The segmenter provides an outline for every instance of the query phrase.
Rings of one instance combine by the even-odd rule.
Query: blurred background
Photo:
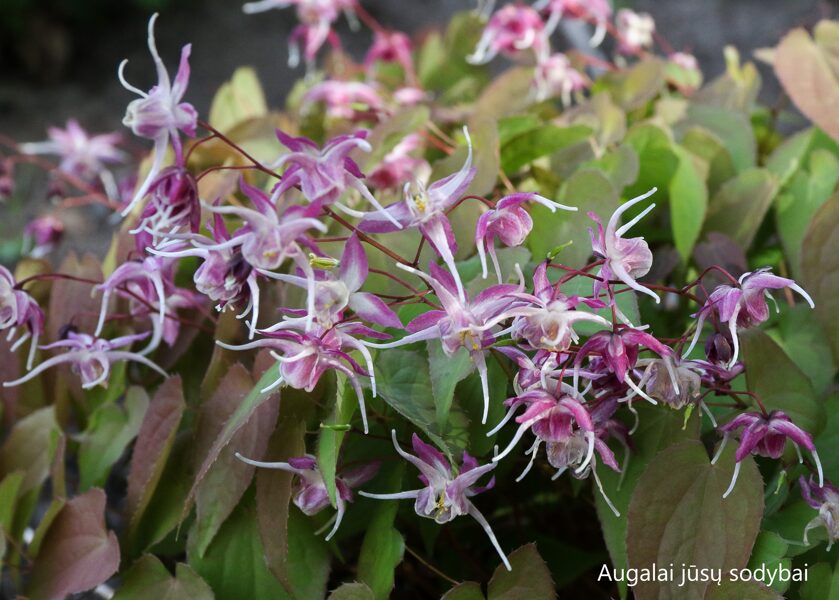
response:
[[[74,117],[92,134],[112,130],[129,132],[120,124],[127,104],[135,96],[123,89],[115,77],[118,63],[128,57],[127,79],[143,90],[154,84],[154,72],[145,41],[147,17],[156,10],[162,14],[156,29],[159,51],[174,73],[182,44],[192,43],[192,74],[187,99],[205,116],[214,93],[239,65],[255,66],[271,106],[282,107],[286,93],[304,71],[288,68],[286,41],[296,22],[294,9],[276,10],[254,16],[245,15],[238,0],[0,0],[0,133],[19,142],[45,140],[45,129]],[[653,14],[658,30],[674,49],[694,53],[708,81],[724,70],[723,47],[728,43],[740,49],[743,60],[751,60],[754,49],[775,45],[784,33],[795,26],[812,26],[820,19],[838,13],[839,0],[617,0],[615,8],[628,7]],[[445,24],[453,12],[474,8],[477,0],[362,0],[363,5],[385,26],[421,36],[423,31]],[[25,223],[50,209],[45,195],[34,188],[19,203],[0,205],[0,262],[12,262],[20,242],[12,239]],[[83,210],[62,213],[68,230],[74,232],[73,249],[104,252],[112,225],[107,211]],[[339,30],[346,49],[360,59],[370,42],[370,32],[349,33],[344,19],[339,19]],[[767,65],[757,63],[763,76],[762,101],[773,105],[779,99],[779,86]],[[560,31],[567,37],[565,46],[586,45],[587,35],[568,21]],[[139,153],[147,148],[128,136],[128,148]],[[507,63],[499,58],[499,69]]]

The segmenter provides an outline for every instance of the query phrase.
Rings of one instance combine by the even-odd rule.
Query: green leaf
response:
[[[130,540],[137,535],[139,522],[150,501],[166,465],[185,407],[180,376],[167,378],[156,392],[146,412],[135,443],[127,483],[126,512],[129,517],[128,535]]]
[[[640,167],[638,155],[630,145],[622,144],[614,150],[605,153],[601,158],[586,163],[582,168],[588,168],[601,171],[607,175],[615,188],[619,192],[636,181],[639,175]]]
[[[490,399],[490,405],[486,426],[481,423],[484,407],[482,388],[478,374],[476,370],[457,385],[455,396],[455,404],[465,413],[469,420],[468,434],[469,438],[467,448],[474,456],[483,456],[490,453],[496,441],[498,434],[488,437],[486,433],[489,427],[499,422],[504,416],[506,409],[503,403],[508,397],[508,375],[499,363],[508,360],[493,351],[487,354],[488,383]]]
[[[638,481],[629,506],[627,534],[628,562],[634,568],[651,568],[653,564],[695,565],[699,567],[728,570],[745,567],[759,529],[763,510],[763,484],[752,457],[742,460],[737,486],[725,500],[722,496],[731,481],[734,465],[734,448],[729,445],[716,465],[711,465],[705,447],[699,442],[686,442],[665,449],[654,458]],[[668,597],[685,598],[703,598],[708,582],[688,583],[682,588],[679,581],[639,582],[634,589],[636,599]]]
[[[722,184],[734,177],[737,173],[731,155],[720,138],[716,134],[701,126],[691,126],[685,130],[681,140],[681,145],[707,164],[707,172],[705,176],[709,193],[714,194]]]
[[[138,434],[149,404],[148,396],[142,388],[133,385],[127,392],[123,407],[113,404],[102,404],[92,413],[85,430],[78,438],[79,443],[78,458],[80,475],[79,488],[82,492],[94,486],[103,486],[108,478],[111,468],[119,459],[128,445]]]
[[[234,73],[231,80],[221,86],[213,99],[209,114],[209,121],[212,126],[221,131],[226,131],[247,120],[264,116],[267,112],[267,106],[264,94],[258,78],[254,69],[250,67],[240,67]]]
[[[508,174],[514,173],[535,160],[552,154],[576,143],[587,139],[591,134],[591,130],[588,126],[578,125],[567,127],[560,127],[553,125],[548,125],[525,132],[513,138],[501,148],[501,168]]]
[[[705,233],[714,231],[726,234],[746,250],[750,246],[777,192],[777,178],[765,169],[748,169],[722,186],[710,201],[704,228]]]
[[[358,578],[368,586],[377,600],[389,598],[394,585],[395,568],[402,562],[405,547],[403,537],[394,527],[394,521],[399,505],[399,501],[380,501],[383,505],[377,509],[370,522],[362,544],[358,561]],[[387,493],[400,491],[405,466],[401,463],[391,468],[386,475],[379,476],[378,480],[386,482],[385,488],[377,493]]]
[[[456,385],[468,375],[474,368],[469,352],[463,347],[459,348],[452,356],[448,356],[442,348],[442,343],[435,340],[427,343],[429,372],[436,410],[437,424],[442,431],[448,420]]]
[[[329,595],[328,600],[375,600],[375,596],[370,588],[366,584],[357,582],[345,583],[335,590]]]
[[[628,132],[625,142],[634,149],[638,156],[640,168],[635,183],[624,190],[624,194],[630,197],[637,196],[647,192],[654,187],[658,188],[660,193],[669,189],[670,182],[679,164],[679,159],[672,149],[672,141],[664,129],[652,124],[645,123],[634,127]]]
[[[777,333],[774,329],[769,331],[773,338],[784,350],[787,355],[810,380],[817,395],[822,396],[828,389],[836,372],[833,360],[829,341],[814,312],[805,302],[799,302],[789,307],[785,302],[781,306],[781,315],[778,319]]]
[[[823,427],[825,414],[823,404],[816,398],[812,385],[807,377],[772,339],[763,330],[753,329],[741,333],[742,356],[746,369],[747,386],[750,391],[758,395],[769,410],[782,410],[800,427],[814,435]]]
[[[15,471],[4,477],[0,483],[0,562],[4,558],[6,550],[6,539],[12,535],[12,528],[17,499],[19,490],[24,478],[25,473],[22,471]]]
[[[54,407],[50,406],[38,410],[17,422],[0,450],[0,477],[5,477],[16,471],[22,471],[26,474],[19,490],[19,496],[40,487],[47,478],[55,446],[53,442],[54,437],[60,430],[56,420]]]
[[[531,543],[523,546],[512,552],[508,557],[512,570],[508,571],[503,565],[497,567],[489,583],[487,596],[488,600],[516,600],[527,598],[550,600],[557,597],[550,571],[537,550],[536,545]]]
[[[817,563],[810,566],[808,570],[808,580],[802,584],[799,590],[799,596],[800,600],[839,600],[839,573],[838,575],[835,566],[833,570],[827,563]]]
[[[384,400],[399,413],[417,426],[437,445],[451,456],[457,450],[466,446],[467,420],[462,411],[453,408],[450,413],[450,418],[443,429],[437,423],[437,413],[429,371],[425,367],[429,361],[424,352],[409,350],[394,349],[378,353],[375,359],[375,365],[379,393]]]
[[[748,568],[754,570],[763,567],[768,570],[776,570],[780,568],[791,569],[791,560],[785,558],[788,547],[788,543],[776,533],[769,531],[762,531],[757,538],[749,561]],[[777,577],[770,587],[778,593],[784,593],[789,586],[790,581],[782,581]]]
[[[665,86],[665,77],[664,64],[659,59],[648,59],[637,63],[628,69],[609,73],[601,78],[602,86],[608,89],[616,103],[628,111],[642,107],[659,94]]]
[[[487,600],[482,591],[479,583],[468,581],[459,584],[442,596],[441,600]]]
[[[592,253],[591,244],[587,229],[596,225],[586,214],[592,211],[607,220],[619,205],[618,194],[614,186],[606,175],[599,171],[591,169],[577,171],[563,186],[559,196],[558,202],[579,208],[576,212],[557,210],[554,214],[541,205],[535,205],[530,209],[534,224],[532,232],[526,240],[535,260],[542,261],[554,247],[571,242],[571,245],[563,249],[557,259],[561,264],[574,268],[584,267]]]
[[[822,431],[816,438],[815,442],[825,474],[825,478],[830,481],[839,480],[839,394],[833,393],[825,402],[826,423]]]
[[[783,600],[783,596],[755,581],[735,581],[723,579],[720,585],[709,586],[703,600]]]
[[[741,112],[729,110],[713,106],[693,103],[689,106],[686,120],[683,126],[700,126],[714,133],[721,140],[728,151],[738,172],[743,172],[755,166],[757,153],[756,142],[751,124],[746,115]]]
[[[106,495],[101,489],[93,488],[84,494],[74,498],[65,505],[49,529],[43,542],[42,549],[33,567],[27,596],[33,600],[62,598],[69,594],[86,591],[104,582],[118,570],[120,559],[120,550],[116,535],[105,528]]]
[[[673,236],[677,250],[685,263],[689,261],[694,246],[699,236],[705,216],[708,200],[708,192],[704,182],[700,176],[694,163],[694,159],[689,152],[679,146],[674,146],[673,150],[679,160],[678,165],[670,182],[669,191],[671,214],[671,226],[673,230]]]
[[[346,431],[326,428],[322,428],[319,435],[317,456],[319,468],[324,479],[331,505],[335,508],[337,494],[335,477],[336,477],[338,459],[341,447]],[[325,424],[349,424],[356,410],[357,402],[354,392],[345,375],[336,371],[336,401],[331,415]]]
[[[156,556],[148,554],[143,556],[133,564],[130,570],[126,573],[122,584],[114,596],[114,600],[143,600],[151,597],[157,600],[181,600],[185,598],[192,600],[212,600],[214,596],[211,589],[197,573],[186,564],[180,563],[176,564],[176,572],[174,578]]]

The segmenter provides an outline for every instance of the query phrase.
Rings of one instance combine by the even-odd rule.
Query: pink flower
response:
[[[240,460],[250,465],[257,467],[281,470],[294,474],[298,478],[293,491],[293,502],[306,516],[311,516],[330,506],[326,483],[313,455],[289,458],[287,462],[263,462],[246,458],[237,452],[235,456]],[[380,465],[378,462],[371,462],[354,468],[342,470],[335,480],[336,492],[336,513],[324,526],[320,531],[335,523],[325,539],[330,541],[340,526],[346,510],[346,503],[353,500],[352,488],[358,487],[374,477]]]
[[[415,76],[412,54],[412,45],[408,36],[402,32],[394,31],[376,31],[374,40],[365,57],[364,64],[369,74],[377,62],[394,63],[400,65],[409,79],[413,81]]]
[[[59,170],[79,177],[87,181],[93,181],[102,177],[107,171],[107,165],[125,162],[127,155],[116,147],[123,137],[118,133],[91,135],[86,132],[75,119],[68,119],[65,130],[55,126],[48,129],[49,140],[44,142],[21,144],[21,152],[28,154],[47,154],[60,156]]]
[[[41,258],[50,253],[61,240],[64,234],[64,225],[61,220],[52,215],[44,215],[29,222],[24,229],[25,245],[28,249],[28,254],[34,258]]]
[[[384,104],[375,88],[367,83],[356,81],[328,80],[314,85],[303,95],[302,102],[304,107],[323,102],[326,107],[326,113],[329,117],[337,119],[355,120],[358,116],[360,106],[365,106],[366,110],[375,113],[383,112]]]
[[[369,174],[367,178],[375,188],[382,189],[401,188],[405,183],[417,178],[427,177],[431,170],[430,165],[423,159],[410,154],[422,148],[422,137],[417,134],[410,134],[405,137],[389,152],[384,156],[374,171]]]
[[[493,487],[494,479],[485,486],[480,487],[475,484],[497,466],[493,462],[480,467],[475,458],[464,451],[461,468],[456,471],[445,457],[435,448],[421,441],[415,433],[412,437],[412,443],[415,455],[407,453],[398,445],[395,428],[392,432],[393,444],[398,454],[417,468],[420,472],[419,478],[425,487],[416,490],[379,494],[360,491],[359,494],[365,497],[385,500],[410,498],[415,500],[414,508],[417,515],[433,519],[439,524],[446,523],[460,516],[467,514],[475,518],[482,527],[508,570],[512,570],[510,564],[500,546],[488,522],[480,511],[472,503],[471,498]]]
[[[792,280],[772,275],[768,267],[743,274],[738,281],[739,286],[719,285],[709,296],[705,304],[696,315],[697,319],[696,331],[691,344],[684,354],[686,356],[691,352],[697,342],[705,321],[710,314],[715,311],[721,323],[728,323],[730,333],[733,343],[733,353],[728,364],[729,368],[733,366],[739,355],[739,341],[737,333],[738,329],[749,328],[764,322],[769,318],[769,308],[765,298],[773,299],[767,290],[788,288],[798,292],[813,309],[815,305],[807,292]]]
[[[537,11],[528,6],[509,4],[495,13],[489,21],[479,42],[473,54],[467,57],[467,61],[473,64],[483,64],[489,62],[499,53],[513,57],[517,56],[526,50],[532,49],[537,57],[545,56],[548,51],[548,40],[545,34],[545,24]]]
[[[562,18],[566,17],[591,20],[595,21],[595,31],[590,41],[590,45],[594,47],[599,46],[605,36],[608,22],[612,14],[612,9],[608,0],[540,0],[533,5],[535,11],[548,11],[548,20],[546,26],[548,35],[552,34]]]
[[[123,74],[127,59],[120,64],[118,75],[123,87],[141,97],[129,103],[123,124],[132,129],[135,135],[154,141],[154,156],[153,163],[145,180],[136,191],[133,198],[122,212],[123,216],[128,214],[133,208],[146,194],[161,170],[170,140],[174,150],[177,163],[181,164],[183,156],[179,131],[191,137],[195,135],[197,123],[197,112],[191,104],[182,102],[187,87],[190,74],[189,59],[191,45],[188,44],[182,48],[180,64],[173,83],[156,49],[154,34],[154,24],[159,14],[155,13],[150,19],[148,27],[148,46],[157,70],[158,83],[146,93],[131,85],[126,81]]]
[[[537,65],[534,83],[538,99],[545,99],[554,96],[559,96],[565,106],[570,106],[572,93],[588,88],[590,84],[589,80],[581,73],[572,67],[567,57],[561,53],[557,53],[542,61]]]
[[[803,535],[803,543],[809,546],[808,533],[811,529],[823,526],[826,530],[828,537],[827,552],[831,549],[832,545],[839,537],[839,489],[829,483],[825,483],[817,485],[813,482],[812,477],[808,480],[801,476],[799,482],[803,498],[809,506],[818,510],[819,514],[806,525]]]
[[[751,454],[777,459],[782,456],[787,440],[791,441],[800,455],[800,445],[810,452],[816,464],[819,480],[819,487],[823,486],[824,482],[822,467],[810,434],[795,425],[783,411],[776,410],[766,415],[755,412],[741,413],[728,423],[717,428],[725,435],[711,463],[715,464],[722,453],[729,438],[734,431],[742,428],[739,445],[735,454],[735,467],[730,485],[723,495],[724,499],[732,492],[739,474],[741,462]]]
[[[123,336],[108,340],[70,331],[66,338],[40,348],[45,350],[58,348],[67,350],[41,363],[24,376],[16,380],[2,383],[4,387],[17,386],[36,377],[46,370],[60,364],[69,363],[73,371],[81,377],[83,389],[90,389],[98,385],[106,387],[112,364],[121,361],[131,361],[140,363],[167,377],[166,372],[141,354],[120,349],[147,337],[149,333]]]
[[[554,202],[534,193],[516,193],[503,198],[496,203],[495,208],[483,213],[479,218],[476,225],[475,241],[482,267],[482,278],[487,278],[486,253],[490,254],[500,284],[503,280],[495,250],[495,239],[500,240],[505,246],[510,247],[521,246],[532,229],[533,222],[529,214],[522,205],[531,201],[543,205],[554,213],[558,209],[577,211],[576,207],[567,206]]]
[[[655,23],[652,17],[646,13],[637,13],[629,9],[622,9],[617,12],[616,21],[619,42],[618,51],[624,54],[636,54],[644,49],[651,48],[653,44],[653,35],[655,31]]]
[[[31,369],[39,337],[43,334],[45,318],[44,314],[32,296],[25,291],[17,289],[17,284],[13,275],[8,269],[0,265],[0,331],[7,332],[7,341],[11,342],[17,333],[17,328],[25,326],[27,330],[11,345],[11,352],[15,351],[31,337],[30,349],[27,361],[27,368]]]
[[[157,246],[161,239],[171,234],[185,232],[198,233],[200,228],[201,210],[197,182],[192,174],[181,166],[172,166],[163,170],[149,188],[149,200],[141,215],[139,224],[131,233],[137,234],[137,246],[143,250],[148,246]]]
[[[605,261],[598,274],[599,279],[594,282],[594,297],[598,298],[603,290],[610,290],[608,280],[616,278],[634,290],[648,295],[660,302],[659,296],[647,288],[637,283],[636,279],[648,273],[652,265],[652,255],[647,243],[642,237],[625,239],[621,236],[625,233],[655,207],[654,203],[625,225],[618,227],[620,216],[627,210],[655,193],[658,189],[654,188],[649,192],[625,202],[613,213],[604,231],[601,220],[597,215],[591,212],[587,214],[598,224],[597,236],[589,229],[594,253]]]

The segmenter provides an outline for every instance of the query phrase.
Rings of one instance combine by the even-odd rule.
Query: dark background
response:
[[[0,131],[20,141],[41,139],[47,125],[60,124],[73,115],[94,131],[119,127],[126,103],[134,97],[117,83],[116,68],[121,58],[130,58],[126,77],[144,90],[152,83],[153,71],[145,44],[146,19],[156,9],[162,13],[157,26],[158,46],[165,61],[173,71],[181,45],[192,42],[192,77],[187,98],[205,115],[215,89],[240,65],[256,66],[272,106],[279,106],[293,81],[303,73],[286,67],[286,39],[295,22],[294,9],[276,10],[251,17],[242,13],[240,0],[9,0],[0,0]],[[810,25],[835,11],[838,0],[632,0],[617,3],[653,14],[659,29],[674,48],[694,52],[709,78],[723,70],[722,47],[733,43],[747,59],[755,48],[774,45],[783,33],[796,25]],[[445,23],[453,12],[474,6],[474,0],[363,0],[363,4],[386,26],[414,33]],[[341,38],[354,56],[360,56],[369,42],[369,33],[347,34]],[[764,67],[765,99],[770,102],[777,93],[777,85]]]

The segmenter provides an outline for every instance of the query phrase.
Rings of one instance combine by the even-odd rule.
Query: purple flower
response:
[[[536,99],[543,100],[555,95],[560,97],[564,106],[571,106],[571,94],[585,89],[590,85],[589,80],[581,73],[572,67],[567,57],[561,53],[557,53],[542,61],[537,65],[534,83],[536,91]]]
[[[138,235],[138,244],[141,248],[157,246],[160,240],[170,234],[184,232],[197,233],[200,228],[201,210],[197,182],[192,174],[181,166],[172,166],[163,170],[149,188],[149,200],[142,213],[139,224],[131,233]]]
[[[604,229],[600,218],[592,212],[587,215],[597,223],[597,236],[589,229],[594,253],[605,261],[598,274],[599,278],[594,284],[594,297],[598,298],[603,290],[610,290],[608,280],[616,278],[634,290],[652,296],[657,303],[661,301],[657,294],[637,283],[636,279],[648,273],[652,264],[652,255],[647,243],[642,237],[625,239],[622,236],[656,206],[652,204],[625,225],[618,227],[620,216],[627,210],[655,193],[658,188],[653,188],[649,192],[625,202],[613,214]]]
[[[155,13],[148,22],[148,46],[157,70],[158,83],[146,93],[129,84],[124,77],[124,70],[127,59],[120,64],[118,74],[122,85],[128,90],[141,96],[128,105],[123,124],[131,129],[135,135],[154,141],[154,154],[153,163],[145,180],[136,191],[133,198],[122,212],[123,216],[128,214],[133,208],[147,193],[151,184],[157,177],[161,170],[170,141],[175,152],[176,162],[181,165],[183,158],[182,145],[179,135],[179,131],[191,137],[195,135],[197,123],[197,112],[191,104],[181,101],[187,89],[190,72],[188,61],[191,49],[190,43],[182,48],[180,64],[173,83],[156,49],[154,34],[154,24],[159,14]]]
[[[435,182],[426,188],[418,182],[418,191],[412,192],[409,184],[405,184],[403,200],[392,204],[382,211],[365,216],[357,226],[360,231],[372,233],[387,233],[403,228],[417,227],[434,249],[439,254],[454,277],[458,295],[462,302],[465,298],[462,284],[455,265],[454,254],[457,250],[454,234],[446,213],[463,195],[475,176],[476,170],[472,165],[472,146],[468,131],[464,126],[464,132],[468,148],[467,158],[459,171]]]
[[[11,345],[11,352],[15,351],[31,337],[30,349],[27,360],[27,369],[31,369],[39,338],[42,334],[44,329],[44,313],[31,295],[24,291],[16,289],[16,282],[12,273],[0,264],[0,331],[7,331],[7,341],[11,342],[17,333],[17,328],[25,325],[26,331]]]
[[[413,81],[415,76],[412,54],[412,45],[408,36],[402,32],[394,31],[376,31],[373,42],[365,56],[364,64],[369,74],[377,62],[394,63],[400,65],[409,79]]]
[[[347,377],[356,394],[362,418],[364,433],[369,432],[363,391],[357,376],[371,377],[372,394],[376,397],[375,381],[372,368],[372,356],[355,336],[362,335],[380,339],[389,337],[357,323],[343,323],[326,330],[318,325],[306,330],[306,319],[288,319],[260,332],[267,337],[243,345],[235,346],[216,341],[219,346],[232,350],[247,350],[259,348],[273,349],[272,356],[280,363],[279,378],[261,391],[265,392],[282,385],[311,392],[327,370],[336,370]],[[347,352],[358,349],[367,363],[367,369],[362,368]]]
[[[770,268],[763,268],[756,271],[743,274],[739,279],[739,286],[719,285],[709,296],[705,304],[696,315],[697,319],[696,331],[693,340],[684,355],[689,355],[697,342],[705,320],[712,312],[716,310],[720,323],[728,323],[733,346],[733,353],[728,366],[733,366],[739,355],[739,342],[737,330],[755,326],[768,320],[770,314],[766,299],[774,300],[767,290],[788,288],[798,292],[813,309],[815,305],[807,292],[792,280],[770,274]]]
[[[548,37],[552,34],[563,17],[594,20],[596,25],[594,33],[589,43],[593,47],[599,46],[606,34],[608,21],[613,12],[608,0],[539,0],[533,5],[534,9],[541,12],[546,10],[548,14],[548,20],[546,24],[546,30]]]
[[[289,65],[295,67],[299,64],[300,52],[298,42],[302,39],[304,43],[304,55],[309,69],[313,68],[313,64],[317,53],[325,41],[329,40],[335,48],[340,46],[338,39],[331,27],[337,19],[339,14],[342,10],[352,27],[357,27],[357,21],[353,9],[353,0],[259,0],[243,5],[243,11],[248,14],[254,14],[277,8],[285,8],[293,5],[297,6],[297,14],[300,24],[294,30],[289,41]]]
[[[320,148],[312,141],[304,137],[292,137],[277,129],[277,135],[281,143],[291,150],[272,165],[275,169],[288,164],[282,180],[274,189],[272,195],[272,201],[275,205],[282,194],[297,186],[316,211],[325,206],[333,206],[344,213],[357,217],[364,217],[368,215],[352,209],[338,201],[348,189],[355,189],[372,205],[378,210],[377,214],[381,215],[394,226],[394,230],[401,228],[400,224],[384,210],[361,180],[363,176],[358,166],[348,155],[357,148],[369,152],[372,148],[366,140],[367,132],[363,130],[354,133],[333,138]]]
[[[637,13],[629,9],[622,9],[617,12],[616,19],[616,25],[619,40],[618,51],[624,54],[636,54],[644,49],[651,48],[653,44],[653,37],[655,30],[655,23],[652,17],[647,13]]]
[[[672,355],[672,350],[651,335],[640,330],[631,328],[624,328],[617,331],[603,331],[595,333],[578,350],[575,360],[575,375],[585,357],[592,355],[600,358],[607,371],[613,374],[618,381],[629,386],[633,392],[626,399],[632,398],[636,394],[654,404],[658,402],[648,395],[630,378],[629,373],[636,365],[641,346],[653,351],[663,358]]]
[[[111,133],[90,136],[75,119],[68,119],[65,130],[55,126],[48,129],[49,141],[21,144],[21,151],[26,154],[47,154],[60,156],[59,170],[79,177],[87,181],[93,181],[104,176],[112,178],[107,172],[107,165],[125,162],[126,154],[117,147],[123,137],[118,133]]]
[[[725,435],[711,463],[712,465],[717,461],[732,433],[741,428],[740,443],[735,454],[735,468],[731,482],[723,497],[727,497],[734,488],[739,473],[741,461],[751,454],[777,459],[782,456],[787,439],[792,442],[801,459],[800,446],[808,450],[812,455],[818,471],[819,487],[823,487],[824,481],[822,467],[811,435],[795,425],[783,411],[775,410],[766,415],[754,412],[740,414],[726,424],[717,428]]]
[[[235,456],[240,460],[252,466],[286,471],[298,477],[293,493],[293,503],[307,516],[314,515],[331,505],[323,476],[318,467],[316,458],[312,455],[289,458],[287,462],[261,462],[244,457],[237,452]],[[380,465],[376,461],[353,468],[344,470],[335,478],[336,492],[336,513],[316,534],[320,533],[330,525],[334,525],[325,539],[330,540],[339,528],[346,510],[346,503],[353,501],[352,489],[365,483],[374,477]]]
[[[402,450],[397,441],[396,431],[392,430],[393,444],[400,456],[416,467],[421,472],[419,477],[424,486],[420,489],[395,493],[377,494],[360,491],[361,496],[377,499],[415,499],[415,512],[420,516],[433,519],[439,524],[446,523],[461,515],[470,514],[482,526],[507,569],[511,571],[511,566],[500,546],[489,524],[483,515],[472,503],[471,498],[493,487],[494,479],[485,486],[480,487],[476,485],[480,478],[494,469],[496,465],[491,463],[480,467],[475,458],[464,451],[462,463],[458,471],[454,470],[446,458],[434,447],[421,441],[415,433],[412,437],[412,445],[416,456]]]
[[[535,269],[533,279],[534,294],[519,293],[514,296],[529,303],[512,310],[515,317],[511,331],[512,337],[525,340],[532,348],[546,350],[553,352],[562,352],[568,349],[572,342],[576,343],[580,340],[573,328],[578,321],[585,321],[596,323],[605,327],[610,327],[611,323],[602,317],[589,312],[574,310],[582,302],[593,308],[599,308],[603,306],[602,302],[581,298],[577,296],[567,297],[559,291],[559,286],[552,285],[547,276],[547,262],[542,262]]]
[[[513,4],[508,4],[491,17],[481,37],[473,54],[467,57],[467,61],[473,64],[484,64],[490,61],[499,53],[509,56],[515,57],[525,50],[532,49],[537,57],[544,57],[548,50],[548,38],[545,34],[545,24],[537,11],[528,6]]]
[[[327,80],[314,85],[304,94],[301,101],[304,107],[310,107],[318,103],[323,103],[326,108],[326,114],[332,118],[353,121],[359,116],[359,106],[365,106],[367,111],[378,113],[384,110],[384,103],[376,90],[371,84],[355,81]]]
[[[386,327],[401,328],[402,324],[396,315],[381,299],[373,294],[359,291],[366,280],[369,272],[367,256],[357,236],[353,235],[348,239],[339,263],[338,277],[328,273],[314,282],[314,292],[310,301],[313,317],[323,329],[330,329],[341,320],[343,311],[348,308],[361,318],[372,323]],[[307,278],[283,274],[270,274],[273,278],[308,289],[310,283]]]
[[[411,153],[422,148],[422,138],[417,134],[409,134],[393,147],[393,149],[384,156],[376,167],[367,177],[373,187],[380,189],[387,189],[400,188],[407,182],[414,179],[421,179],[428,176],[432,170],[426,160],[411,155]]]
[[[119,349],[129,346],[134,342],[147,338],[148,333],[123,336],[108,340],[70,331],[66,338],[40,348],[45,350],[59,348],[67,350],[41,363],[24,376],[16,380],[2,383],[5,388],[22,384],[36,377],[49,368],[65,363],[69,363],[73,371],[80,376],[83,389],[90,389],[98,385],[106,387],[112,364],[121,361],[134,361],[149,367],[165,377],[167,376],[166,372],[141,354]]]
[[[532,201],[542,205],[554,212],[558,209],[577,211],[576,207],[567,206],[554,202],[535,193],[516,193],[505,197],[498,201],[494,208],[482,214],[479,218],[476,225],[475,241],[482,267],[482,277],[487,279],[487,269],[486,256],[488,252],[494,264],[499,283],[503,281],[495,250],[495,238],[499,239],[505,246],[510,247],[520,246],[532,230],[533,223],[529,214],[522,205],[527,202]]]
[[[482,423],[486,423],[489,407],[488,378],[485,353],[499,336],[509,333],[510,329],[494,332],[494,328],[513,315],[509,310],[519,302],[512,294],[524,287],[507,284],[490,286],[471,299],[464,294],[462,301],[456,292],[462,289],[457,286],[457,279],[432,262],[429,275],[401,264],[397,266],[422,278],[434,291],[444,310],[431,310],[415,318],[405,327],[410,334],[397,341],[384,344],[364,343],[371,347],[383,349],[395,347],[422,340],[440,339],[445,353],[450,356],[463,347],[468,352],[480,376],[484,402]]]
[[[28,248],[28,255],[34,258],[42,258],[51,252],[62,239],[64,232],[64,223],[59,219],[52,215],[44,215],[33,220],[28,223],[24,230],[25,247]]]
[[[802,476],[799,481],[803,498],[811,507],[819,511],[819,515],[811,520],[805,527],[803,535],[803,543],[809,546],[808,533],[811,529],[822,526],[826,529],[828,537],[827,551],[829,551],[834,543],[839,537],[839,489],[829,483],[817,486],[812,479],[806,479]]]

